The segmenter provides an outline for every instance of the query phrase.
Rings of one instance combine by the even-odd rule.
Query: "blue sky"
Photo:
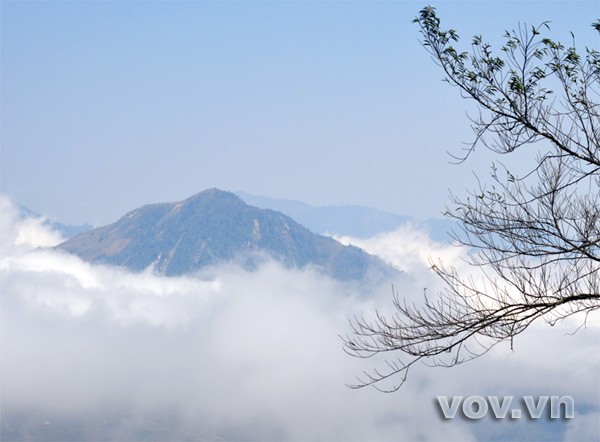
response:
[[[89,222],[99,224],[115,220],[126,211],[146,203],[182,199],[211,186],[279,198],[299,199],[312,204],[358,204],[422,218],[438,216],[447,201],[449,188],[459,194],[474,183],[472,169],[484,176],[491,156],[480,150],[466,165],[450,166],[446,150],[455,150],[471,136],[465,113],[471,106],[441,80],[441,73],[419,44],[417,28],[411,21],[424,2],[1,2],[1,190],[32,209],[71,223]],[[597,36],[589,25],[600,14],[598,1],[462,2],[434,2],[445,26],[457,29],[466,41],[479,32],[492,41],[521,22],[535,24],[550,19],[553,38],[567,40],[572,29],[579,45],[599,46]]]

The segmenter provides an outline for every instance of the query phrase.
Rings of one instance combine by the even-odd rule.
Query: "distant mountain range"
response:
[[[329,234],[346,235],[363,238],[372,236],[383,231],[391,231],[410,220],[410,217],[380,211],[370,208],[352,205],[315,207],[300,201],[283,199],[277,199],[251,195],[244,192],[235,192],[239,197],[247,203],[262,208],[266,208],[282,212],[296,220],[314,232],[321,234]]]
[[[446,219],[430,219],[419,223],[413,218],[357,205],[325,206],[313,206],[297,200],[279,199],[253,195],[243,192],[234,192],[247,203],[255,206],[279,211],[291,217],[315,233],[331,235],[350,236],[360,238],[367,238],[383,232],[389,232],[397,229],[402,225],[410,222],[428,231],[432,239],[439,242],[450,242],[450,237],[447,232],[451,231],[454,226],[454,222]]]
[[[49,228],[60,233],[63,238],[69,238],[91,230],[93,228],[90,224],[80,225],[72,225],[64,224],[52,219],[46,217],[33,211],[22,205],[18,204],[17,203],[18,215],[20,219],[34,218],[43,220],[44,225]]]
[[[315,234],[282,212],[250,206],[235,194],[215,189],[210,189],[178,202],[147,205],[129,212],[115,223],[86,232],[72,238],[57,246],[90,262],[125,266],[137,272],[151,267],[158,273],[171,276],[191,273],[220,262],[235,261],[247,268],[254,268],[267,257],[275,259],[288,267],[300,268],[313,266],[340,280],[361,279],[371,271],[391,275],[393,271],[379,259],[354,246],[345,246],[332,238]]]

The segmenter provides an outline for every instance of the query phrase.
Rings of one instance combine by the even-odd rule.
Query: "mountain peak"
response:
[[[267,256],[280,262],[286,266],[301,268],[308,265],[314,266],[339,279],[361,279],[372,266],[382,268],[384,263],[357,248],[343,245],[331,238],[315,234],[282,213],[250,206],[233,193],[213,188],[201,192],[179,202],[153,204],[131,211],[115,223],[92,231],[69,240],[58,246],[88,261],[123,266],[139,271],[151,267],[159,273],[167,275],[179,275],[197,271],[205,267],[225,261],[235,261],[248,268],[254,268]]]
[[[173,203],[173,210],[179,210],[184,207],[189,208],[200,206],[214,205],[237,206],[245,206],[246,204],[242,199],[233,193],[215,188],[211,188],[195,194],[179,202]]]
[[[242,199],[235,194],[231,192],[222,190],[217,188],[209,188],[189,197],[183,201],[193,200],[198,199],[206,199],[229,200],[234,200],[238,201],[243,202]]]

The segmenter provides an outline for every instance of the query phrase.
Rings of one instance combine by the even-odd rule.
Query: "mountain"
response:
[[[244,192],[235,193],[247,203],[255,206],[279,211],[293,218],[314,232],[321,234],[330,234],[345,235],[363,238],[370,237],[382,232],[395,230],[399,226],[411,220],[411,218],[366,207],[353,205],[331,206],[312,206],[303,202],[294,200],[270,198],[248,194]]]
[[[361,279],[372,269],[385,273],[392,272],[382,261],[355,247],[343,245],[331,238],[317,235],[282,213],[266,209],[260,209],[246,204],[235,194],[215,189],[210,189],[179,202],[152,204],[133,210],[111,225],[101,227],[67,240],[58,247],[91,262],[125,266],[135,271],[140,271],[152,266],[156,272],[171,276],[186,274],[220,262],[235,261],[248,268],[253,268],[267,256],[276,259],[288,267],[301,268],[310,265],[318,267],[331,276],[343,280]]]
[[[279,199],[253,195],[243,192],[235,193],[247,203],[262,208],[277,210],[291,217],[316,233],[363,238],[371,237],[384,232],[389,232],[397,229],[403,224],[412,223],[428,231],[432,239],[439,242],[451,242],[448,232],[456,225],[453,221],[446,219],[434,219],[418,222],[413,218],[366,207],[353,205],[331,206],[313,206],[297,200]]]
[[[57,231],[61,234],[63,238],[70,238],[80,234],[91,230],[92,226],[88,224],[82,225],[72,225],[64,224],[50,218],[41,215],[20,204],[16,204],[18,211],[18,217],[22,220],[34,218],[35,219],[41,219],[44,225],[52,230]]]

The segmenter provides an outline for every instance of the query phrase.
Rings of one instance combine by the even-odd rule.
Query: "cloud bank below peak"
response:
[[[348,317],[373,314],[375,308],[390,311],[390,284],[370,285],[337,281],[314,271],[287,269],[269,260],[253,272],[225,263],[193,276],[165,277],[148,272],[133,273],[120,268],[88,264],[69,254],[36,247],[46,243],[44,226],[31,224],[27,229],[11,213],[11,204],[0,198],[2,209],[0,275],[2,281],[1,308],[1,435],[3,440],[30,438],[46,440],[145,440],[168,439],[203,440],[473,440],[521,431],[543,435],[552,430],[566,439],[598,435],[580,422],[590,422],[598,416],[598,399],[591,386],[597,385],[598,361],[588,356],[598,349],[597,329],[586,330],[567,338],[561,330],[536,329],[519,341],[514,354],[500,346],[487,357],[449,371],[419,367],[397,395],[383,395],[373,390],[351,390],[344,385],[363,370],[383,364],[383,360],[354,360],[343,353],[338,335],[348,332]],[[579,421],[558,423],[441,421],[432,400],[439,394],[535,394],[571,393],[580,407]],[[421,284],[436,285],[420,254],[386,254],[380,251],[402,246],[410,250],[437,248],[448,258],[444,249],[413,231],[400,231],[363,244],[410,272],[410,276],[393,283],[406,294],[419,293]]]

